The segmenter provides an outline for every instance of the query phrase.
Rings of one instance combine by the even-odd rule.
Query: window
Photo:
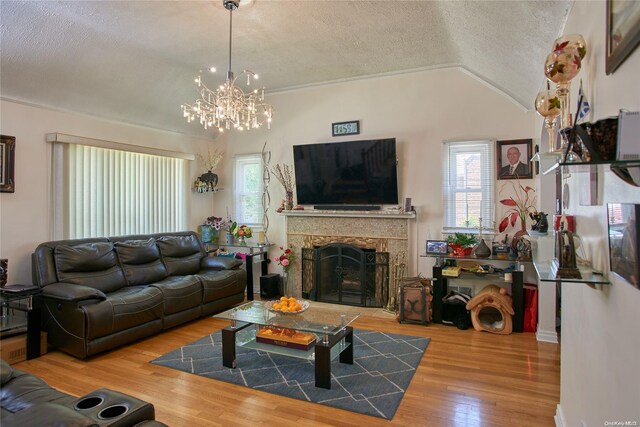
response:
[[[443,229],[444,233],[461,232],[475,232],[479,224],[479,218],[483,218],[483,227],[491,227],[494,216],[494,164],[491,141],[467,141],[465,142],[445,142],[443,153],[444,174],[443,179],[443,193],[444,215]]]
[[[263,219],[262,195],[263,189],[263,171],[262,158],[261,154],[251,154],[247,155],[240,155],[235,157],[234,178],[234,210],[236,222],[240,225],[244,224],[254,228],[262,229]]]
[[[54,178],[53,191],[54,231],[52,236],[56,239],[69,239],[178,231],[186,229],[186,192],[188,188],[187,169],[187,155],[183,158],[107,148],[65,140],[61,134],[57,134],[53,151]],[[115,146],[119,144],[85,139],[98,145]],[[148,149],[149,152],[162,152],[162,150]],[[136,146],[128,146],[129,150]]]

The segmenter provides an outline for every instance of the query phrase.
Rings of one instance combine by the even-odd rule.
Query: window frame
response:
[[[262,231],[264,228],[264,208],[263,203],[264,181],[264,171],[263,158],[261,153],[252,153],[248,154],[234,155],[233,180],[233,210],[234,214],[233,219],[240,225],[246,225],[250,227],[255,231]],[[251,196],[253,194],[260,208],[260,217],[258,222],[247,221],[246,218],[241,216],[242,209],[239,205],[241,198],[247,195]],[[243,187],[244,181],[244,175],[240,173],[240,166],[247,166],[249,165],[257,165],[259,170],[258,187],[257,191],[246,192]]]
[[[443,141],[443,172],[442,179],[443,215],[442,234],[452,234],[456,232],[479,234],[478,228],[473,226],[463,227],[455,226],[456,210],[456,199],[455,194],[468,193],[478,193],[477,189],[470,187],[458,189],[455,184],[451,184],[450,179],[455,177],[457,166],[452,160],[457,154],[468,153],[478,153],[480,157],[480,186],[481,200],[480,214],[483,220],[483,235],[494,235],[495,202],[494,151],[495,141],[484,138],[484,140],[449,141]]]

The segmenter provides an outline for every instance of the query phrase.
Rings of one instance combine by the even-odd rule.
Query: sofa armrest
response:
[[[236,268],[242,265],[242,261],[234,258],[222,257],[204,257],[201,261],[200,269],[226,270],[231,270]]]
[[[48,298],[68,302],[78,302],[93,299],[103,301],[107,299],[106,295],[100,290],[86,286],[79,285],[61,282],[44,286],[41,296],[44,298]]]

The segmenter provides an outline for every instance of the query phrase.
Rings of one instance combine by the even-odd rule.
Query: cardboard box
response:
[[[26,334],[5,338],[0,341],[0,351],[2,359],[11,364],[17,363],[26,360],[27,350],[26,348],[27,344],[27,339]],[[47,350],[47,336],[46,332],[41,332],[40,349],[40,355],[46,354]]]

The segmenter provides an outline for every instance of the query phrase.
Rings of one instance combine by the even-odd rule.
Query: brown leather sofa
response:
[[[131,426],[142,427],[167,426],[155,420],[155,411],[153,405],[128,395],[104,388],[96,390],[80,398],[63,393],[51,387],[43,380],[31,374],[17,370],[2,359],[1,364],[0,408],[0,419],[3,427],[56,426],[75,426],[80,427],[99,426],[122,427]]]
[[[198,236],[193,231],[155,234],[43,242],[35,250],[32,261],[34,282],[43,289],[39,300],[42,310],[43,330],[47,332],[49,344],[78,358],[84,358],[151,335],[188,321],[226,309],[243,301],[246,285],[246,273],[240,260],[226,258],[208,257]]]

